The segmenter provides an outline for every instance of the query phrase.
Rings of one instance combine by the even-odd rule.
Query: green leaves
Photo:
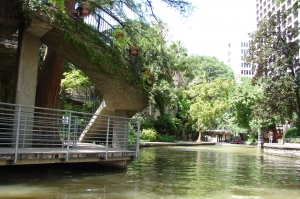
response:
[[[286,118],[291,118],[294,112],[299,120],[300,116],[300,102],[299,89],[300,87],[298,66],[299,64],[299,42],[295,39],[298,38],[299,28],[298,26],[290,27],[284,27],[286,16],[298,10],[298,1],[296,1],[293,7],[283,12],[279,12],[273,15],[267,20],[262,21],[259,25],[259,29],[253,34],[253,38],[250,44],[249,54],[247,57],[247,61],[253,63],[256,71],[253,81],[255,83],[259,83],[262,85],[263,95],[258,101],[256,105],[254,114],[258,117],[262,119],[276,115],[283,120]]]
[[[192,85],[188,91],[187,91],[190,97],[190,114],[192,118],[196,121],[198,125],[203,124],[205,129],[212,127],[213,122],[219,117],[227,110],[228,102],[228,96],[229,92],[232,82],[226,80],[224,81],[220,79],[217,79],[211,82],[204,82],[200,84],[196,84]]]

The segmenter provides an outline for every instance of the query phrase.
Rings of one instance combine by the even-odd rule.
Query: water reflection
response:
[[[0,198],[73,198],[130,199],[148,199],[156,198],[167,199],[220,198],[299,198],[300,178],[300,160],[295,158],[289,158],[265,155],[256,147],[241,145],[178,147],[154,147],[141,149],[139,158],[129,163],[127,170],[110,169],[93,164],[79,164],[32,166],[0,167]]]

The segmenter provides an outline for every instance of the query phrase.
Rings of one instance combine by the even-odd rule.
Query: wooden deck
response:
[[[136,151],[123,150],[115,148],[108,148],[107,151],[105,146],[85,144],[80,144],[75,148],[69,148],[69,150],[66,148],[36,148],[18,149],[17,154],[17,159],[16,163],[14,162],[16,150],[13,148],[0,148],[0,165],[13,165],[36,164],[64,163],[77,162],[98,162],[121,161],[125,161],[133,159],[136,155]]]

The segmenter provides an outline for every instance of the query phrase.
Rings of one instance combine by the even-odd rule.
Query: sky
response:
[[[171,10],[163,4],[157,2],[154,4],[157,15],[164,21],[168,23],[171,37],[175,41],[181,41],[188,51],[189,55],[195,54],[200,55],[215,56],[220,60],[227,64],[228,44],[231,40],[244,36],[246,38],[248,33],[255,31],[256,25],[256,12],[255,8],[256,4],[255,0],[189,0],[196,8],[192,16],[186,19],[181,19],[178,13]]]

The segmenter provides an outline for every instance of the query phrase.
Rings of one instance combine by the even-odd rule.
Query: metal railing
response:
[[[0,38],[0,44],[2,44],[6,46],[7,47],[12,48],[16,48],[18,44],[18,35],[16,34],[12,34],[14,35],[10,35],[2,36]]]
[[[0,148],[14,149],[15,153],[15,158],[14,163],[17,163],[18,151],[22,149],[49,149],[58,148],[66,153],[66,161],[68,161],[69,153],[71,148],[76,149],[90,149],[102,151],[106,153],[106,160],[109,150],[114,150],[128,152],[135,152],[138,157],[139,145],[140,121],[136,119],[112,116],[77,112],[64,110],[35,107],[0,102]]]

